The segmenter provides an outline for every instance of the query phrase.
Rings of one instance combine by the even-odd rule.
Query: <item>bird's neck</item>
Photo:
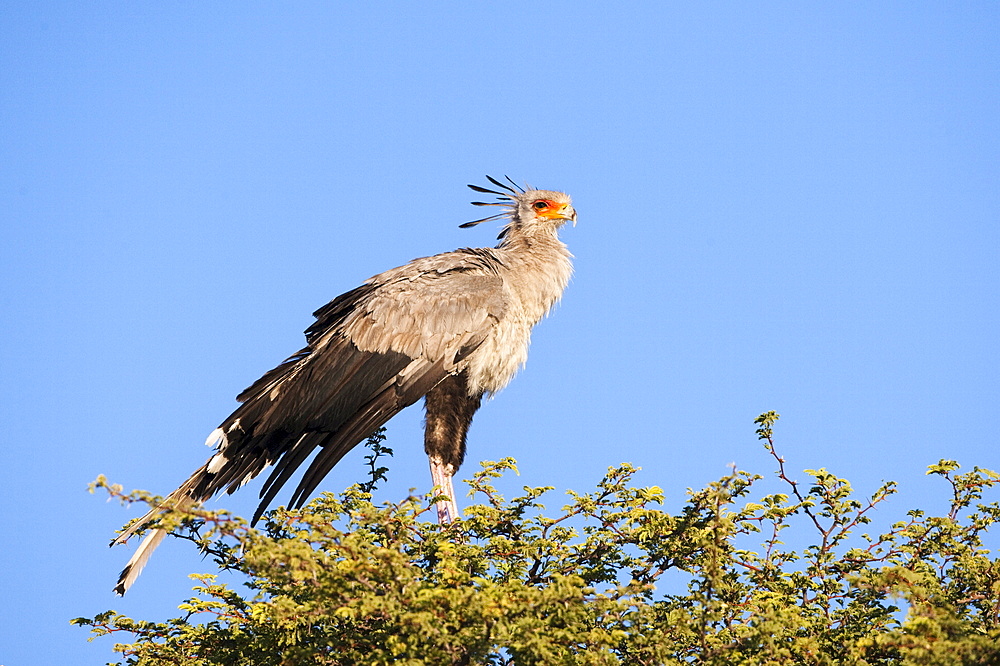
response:
[[[510,270],[508,279],[529,312],[529,317],[535,321],[541,318],[561,296],[568,282],[572,272],[571,254],[565,244],[560,241],[554,228],[544,229],[533,229],[529,232],[516,228],[510,230],[496,249],[502,261]]]
[[[520,254],[537,254],[542,255],[548,253],[554,256],[570,257],[567,247],[558,239],[558,228],[554,226],[533,225],[529,226],[520,226],[515,220],[504,231],[501,242],[497,245],[497,249]]]

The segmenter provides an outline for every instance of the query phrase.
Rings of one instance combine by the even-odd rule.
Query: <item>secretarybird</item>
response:
[[[253,518],[254,524],[292,474],[318,449],[290,499],[289,507],[301,508],[330,469],[348,452],[405,407],[426,396],[425,447],[434,484],[450,499],[436,504],[439,523],[451,522],[457,514],[452,478],[465,458],[467,432],[484,396],[502,390],[526,360],[531,329],[559,299],[571,275],[571,254],[556,234],[560,226],[577,218],[569,196],[560,192],[521,188],[507,177],[508,184],[487,176],[496,189],[468,185],[476,192],[496,195],[496,201],[472,202],[478,206],[500,206],[503,211],[459,226],[467,227],[498,218],[508,218],[495,248],[466,248],[416,260],[377,275],[314,312],[316,320],[305,332],[307,345],[256,381],[236,398],[242,403],[206,440],[217,451],[165,500],[127,528],[112,544],[123,543],[135,533],[154,526],[122,572],[115,592],[125,594],[167,532],[153,524],[171,507],[190,507],[224,490],[230,494],[273,464],[260,493],[261,501]]]

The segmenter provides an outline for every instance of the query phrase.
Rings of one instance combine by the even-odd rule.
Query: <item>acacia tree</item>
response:
[[[486,463],[468,484],[481,501],[467,509],[464,519],[442,527],[429,520],[433,499],[410,497],[397,504],[373,506],[370,493],[385,474],[379,458],[392,452],[377,437],[370,441],[369,479],[337,495],[326,493],[299,511],[274,510],[259,531],[222,512],[189,511],[166,518],[166,525],[212,557],[218,566],[244,578],[241,591],[217,582],[214,574],[196,574],[195,595],[179,606],[182,616],[163,622],[136,620],[111,611],[73,621],[98,635],[128,636],[115,647],[124,664],[158,665],[319,664],[329,665],[434,664],[532,665],[537,664],[1000,664],[1000,562],[983,546],[982,535],[1000,520],[998,503],[982,503],[982,494],[1000,482],[998,474],[978,467],[961,474],[956,462],[942,460],[927,472],[941,477],[950,496],[949,513],[934,517],[915,509],[877,537],[859,533],[875,508],[895,493],[895,483],[885,483],[870,496],[858,499],[849,483],[825,470],[806,470],[810,484],[792,482],[774,445],[772,428],[779,416],[771,411],[757,418],[758,432],[787,491],[747,500],[760,477],[738,470],[690,495],[678,515],[663,510],[660,488],[633,486],[634,468],[626,464],[611,468],[592,493],[568,493],[568,503],[549,516],[540,501],[552,488],[529,488],[509,501],[494,488],[494,479],[516,468],[512,459]],[[781,540],[788,529],[806,529],[813,545],[789,551]],[[100,478],[94,485],[125,501],[156,501],[144,493],[127,494]]]

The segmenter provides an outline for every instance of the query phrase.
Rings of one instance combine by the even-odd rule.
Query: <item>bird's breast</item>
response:
[[[504,275],[505,293],[507,306],[503,315],[474,354],[470,356],[468,366],[470,392],[484,392],[494,393],[505,387],[527,360],[532,329],[549,311],[561,296],[569,280],[572,270],[568,251],[560,244],[561,251],[543,261],[527,262],[508,261],[509,271]]]

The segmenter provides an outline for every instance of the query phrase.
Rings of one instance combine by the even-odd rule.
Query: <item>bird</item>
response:
[[[256,523],[290,477],[313,455],[289,501],[289,508],[300,508],[340,458],[402,410],[425,397],[424,449],[428,457],[433,485],[444,497],[435,504],[438,523],[447,524],[458,517],[452,478],[465,459],[468,430],[481,402],[504,388],[526,361],[532,329],[562,296],[572,274],[572,255],[557,233],[568,222],[576,225],[577,214],[568,195],[486,176],[493,188],[468,185],[476,193],[494,195],[492,200],[471,202],[476,206],[498,206],[500,212],[459,225],[465,229],[492,220],[506,220],[495,247],[465,248],[417,259],[372,277],[313,312],[316,321],[305,330],[306,346],[266,373],[236,397],[241,404],[205,441],[215,452],[186,481],[119,534],[110,545],[123,544],[136,533],[150,529],[121,574],[114,592],[124,596],[168,531],[156,524],[172,508],[190,508],[223,491],[232,493],[266,469],[272,468],[260,491],[260,502],[251,522]]]

